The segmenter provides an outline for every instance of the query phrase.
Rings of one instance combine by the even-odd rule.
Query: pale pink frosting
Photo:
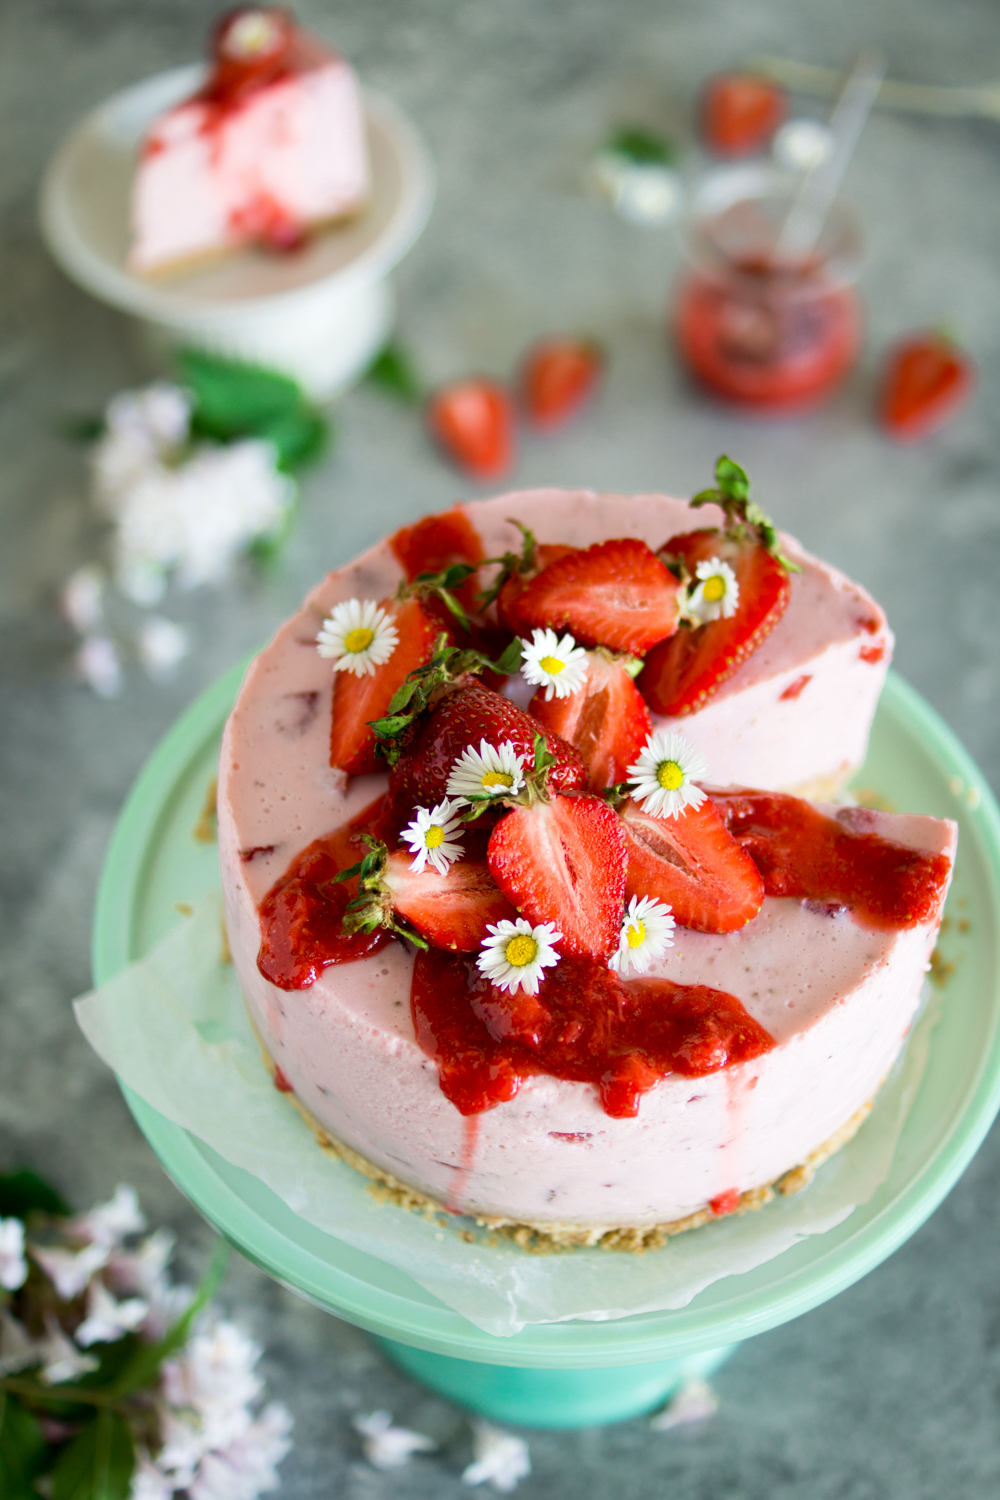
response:
[[[768,899],[761,914],[739,934],[713,936],[685,931],[655,971],[680,982],[707,984],[734,994],[780,1044],[757,1061],[700,1079],[667,1077],[643,1098],[637,1119],[610,1119],[592,1086],[537,1076],[513,1100],[467,1122],[439,1090],[436,1065],[416,1045],[409,1005],[412,956],[398,943],[361,962],[330,967],[308,990],[286,993],[264,980],[257,969],[259,901],[301,848],[357,812],[381,791],[384,777],[348,779],[328,766],[331,672],[313,644],[322,617],[339,599],[386,597],[401,574],[386,542],[326,579],[251,666],[226,731],[220,767],[219,833],[231,948],[250,1011],[268,1047],[307,1108],[339,1138],[404,1181],[456,1206],[533,1222],[649,1224],[683,1217],[723,1191],[756,1187],[804,1160],[876,1092],[911,1023],[937,924],[898,933],[871,933],[845,915],[824,915],[793,901]],[[704,711],[678,722],[707,751],[711,779],[776,787],[794,785],[860,762],[892,641],[883,616],[864,591],[786,542],[805,569],[793,579],[791,606],[769,640]],[[525,520],[543,541],[585,544],[614,535],[638,535],[656,547],[676,532],[712,524],[718,517],[663,497],[541,490],[508,495],[467,508],[490,556],[518,542],[506,516]],[[955,827],[932,819],[864,813],[874,831],[915,848],[952,853]],[[784,687],[807,673],[813,680],[802,694],[782,701]],[[874,644],[886,645],[885,659],[873,665],[858,655]],[[241,861],[240,852],[274,845],[273,851]]]
[[[353,212],[363,204],[369,192],[368,157],[360,99],[354,73],[344,59],[334,55],[322,63],[268,85],[216,117],[211,106],[197,99],[181,103],[157,121],[144,144],[133,188],[131,269],[143,272],[217,251],[236,248],[248,238],[240,223],[247,206],[266,201],[289,224],[304,227]]]

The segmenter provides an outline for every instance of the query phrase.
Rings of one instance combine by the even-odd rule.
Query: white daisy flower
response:
[[[731,617],[736,611],[739,601],[739,586],[732,568],[724,561],[717,557],[697,563],[696,576],[699,581],[688,599],[688,608],[700,623]]]
[[[509,739],[496,746],[482,739],[478,752],[471,743],[454,763],[446,784],[447,795],[463,802],[498,796],[516,795],[524,785],[523,760]]]
[[[317,648],[321,656],[333,660],[333,671],[348,671],[356,675],[374,675],[376,668],[388,661],[398,644],[398,632],[383,608],[370,600],[351,599],[336,605],[331,615],[325,619],[317,638]]]
[[[609,967],[623,975],[633,972],[641,974],[674,943],[670,935],[676,926],[670,907],[654,898],[632,896],[624,916],[618,950],[609,961]]]
[[[487,927],[489,935],[483,941],[477,965],[481,973],[496,986],[513,994],[521,990],[531,994],[537,993],[543,970],[558,963],[561,957],[552,945],[564,935],[550,922],[533,927],[523,916],[512,922],[506,919]]]
[[[534,629],[530,643],[522,638],[522,658],[521,673],[530,685],[546,688],[545,701],[569,696],[583,687],[587,669],[587,652],[576,644],[574,638],[568,632],[560,640],[552,629]]]
[[[450,864],[462,858],[464,853],[462,843],[453,841],[462,829],[463,821],[458,814],[460,803],[446,799],[430,810],[420,806],[414,809],[416,817],[402,832],[401,837],[415,856],[410,868],[415,873],[421,873],[428,861],[439,874],[446,875]]]
[[[692,746],[676,731],[657,730],[649,737],[636,763],[628,769],[628,778],[632,785],[633,795],[648,815],[662,817],[678,817],[688,806],[696,810],[705,799],[705,793],[693,783],[695,778],[706,776],[707,765],[703,754]]]

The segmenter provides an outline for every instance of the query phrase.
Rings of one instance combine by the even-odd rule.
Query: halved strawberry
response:
[[[445,452],[463,471],[475,479],[488,480],[500,478],[510,470],[514,459],[514,414],[509,393],[497,383],[483,379],[465,379],[443,387],[430,398],[427,409],[427,422],[431,432]]]
[[[972,360],[956,344],[942,334],[922,333],[910,336],[891,352],[883,378],[880,415],[883,428],[899,442],[917,441],[943,426],[967,400],[974,390],[976,374]]]
[[[538,429],[551,430],[570,420],[590,399],[596,390],[604,365],[604,354],[593,341],[562,336],[543,339],[529,351],[520,373],[521,398],[528,420]]]
[[[526,588],[517,603],[517,616],[530,628],[568,629],[582,645],[603,646],[641,656],[657,643],[672,635],[678,624],[678,581],[646,544],[635,538],[626,537],[593,545],[552,562]]]
[[[720,156],[737,157],[749,155],[765,148],[787,113],[787,99],[783,90],[775,84],[751,74],[727,73],[710,78],[704,88],[701,101],[701,133],[708,148]]]
[[[739,930],[758,913],[764,898],[764,885],[754,862],[729,831],[709,798],[697,810],[689,806],[677,818],[655,817],[645,813],[637,802],[630,800],[619,810],[628,855],[625,896],[651,896],[671,906],[677,924],[700,931],[724,933]]]
[[[538,722],[515,704],[474,680],[447,695],[424,723],[417,736],[391,773],[390,788],[401,797],[409,797],[414,804],[434,807],[446,794],[446,784],[455,761],[470,744],[478,748],[483,738],[495,746],[509,739],[529,770],[534,767],[534,739],[539,730]],[[549,784],[555,792],[583,788],[587,781],[587,771],[577,751],[555,734],[545,733],[546,745],[556,761],[549,773]]]
[[[388,541],[409,582],[424,574],[440,574],[454,564],[463,563],[475,566],[483,561],[484,553],[480,537],[463,509],[457,505],[448,511],[423,517],[411,526],[400,528]],[[475,608],[476,576],[472,576],[452,591],[466,610]]]
[[[638,687],[655,714],[677,717],[697,710],[731,677],[777,624],[788,605],[792,588],[786,567],[764,543],[752,536],[740,541],[716,529],[691,532],[670,539],[661,550],[661,555],[683,561],[693,578],[698,562],[718,557],[733,568],[740,592],[736,614],[690,628],[684,628],[650,651],[638,679]]]
[[[532,544],[531,561],[512,570],[501,586],[496,599],[497,618],[501,626],[512,634],[523,634],[531,628],[521,619],[518,607],[519,601],[530,580],[556,560],[578,550],[572,547],[559,544]]]
[[[489,868],[498,886],[531,924],[552,922],[563,935],[556,945],[562,954],[607,960],[618,947],[622,921],[625,880],[625,838],[617,815],[602,799],[584,794],[554,795],[551,799],[513,807],[499,821],[491,834],[488,849]]]
[[[538,689],[529,705],[529,713],[547,729],[554,731],[578,750],[588,769],[590,790],[598,791],[625,780],[629,767],[635,763],[652,730],[649,711],[633,679],[620,662],[599,650],[588,653],[587,676],[581,690],[562,698],[545,699],[545,689]]]
[[[494,881],[485,858],[475,860],[464,858],[451,865],[444,876],[428,865],[417,874],[412,871],[413,856],[404,850],[388,855],[383,876],[384,884],[391,894],[394,912],[436,947],[463,952],[477,951],[487,934],[487,924],[516,918],[516,912]]]
[[[376,739],[368,723],[385,715],[394,694],[410,673],[431,659],[435,641],[442,631],[442,622],[417,598],[383,600],[380,605],[390,617],[398,633],[398,642],[391,656],[371,675],[358,675],[345,671],[334,673],[330,763],[353,775],[372,774],[383,766],[376,753]]]

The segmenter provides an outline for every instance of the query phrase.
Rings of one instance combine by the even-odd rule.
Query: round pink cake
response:
[[[671,1073],[648,1090],[634,1118],[609,1117],[593,1084],[540,1074],[526,1080],[514,1098],[482,1113],[464,1116],[440,1089],[437,1062],[418,1045],[410,1003],[414,952],[400,941],[355,962],[332,964],[305,990],[281,990],[259,972],[260,903],[300,851],[371,804],[387,783],[384,776],[350,778],[329,764],[333,673],[314,645],[321,623],[336,603],[352,598],[379,600],[395,592],[403,571],[385,541],[324,580],[251,665],[226,729],[220,765],[219,840],[230,946],[251,1018],[283,1081],[326,1132],[381,1172],[449,1209],[579,1239],[700,1221],[717,1206],[758,1201],[762,1191],[842,1137],[874,1096],[897,1055],[915,1014],[941,914],[895,932],[863,925],[849,912],[769,895],[758,916],[736,933],[716,934],[676,928],[675,943],[649,972],[685,985],[706,985],[733,995],[775,1041],[763,1056],[696,1078]],[[892,646],[884,614],[863,590],[782,537],[782,548],[800,564],[787,611],[766,641],[703,709],[675,722],[707,758],[710,784],[831,792],[860,765]],[[491,557],[519,545],[512,517],[531,527],[540,541],[584,546],[615,536],[639,537],[655,549],[674,534],[718,523],[718,513],[661,496],[536,489],[462,507]],[[950,860],[955,848],[955,825],[924,817],[827,807],[843,826]]]

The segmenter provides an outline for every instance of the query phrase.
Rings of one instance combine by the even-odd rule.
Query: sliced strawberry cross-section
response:
[[[678,581],[644,542],[628,537],[596,544],[554,561],[526,586],[517,603],[517,615],[530,628],[568,629],[579,643],[591,646],[599,645],[640,656],[676,631],[678,620]]]
[[[644,812],[638,803],[630,799],[619,811],[627,849],[626,896],[652,896],[670,906],[677,924],[700,931],[723,933],[739,930],[758,913],[764,898],[764,885],[754,862],[729,831],[709,798],[697,808],[689,806],[676,817],[656,817]]]
[[[495,882],[517,909],[532,925],[553,922],[563,937],[556,943],[561,953],[607,960],[618,947],[623,913],[625,874],[625,839],[617,815],[603,800],[589,795],[558,794],[547,800],[515,806],[500,819],[489,838],[488,863]]]
[[[903,442],[917,441],[946,424],[971,395],[975,387],[976,373],[972,360],[958,345],[942,334],[924,333],[913,335],[901,342],[891,353],[883,377],[880,414],[883,427],[892,437]]]
[[[331,734],[330,763],[352,775],[370,775],[383,766],[376,753],[377,739],[369,726],[371,721],[384,716],[395,693],[412,671],[428,662],[433,655],[435,642],[442,631],[442,622],[417,598],[403,600],[383,600],[381,606],[397,632],[397,643],[389,658],[370,674],[358,674],[345,670],[337,671],[334,676]]]
[[[554,336],[540,341],[529,352],[520,371],[521,398],[528,420],[539,430],[547,431],[559,427],[577,414],[593,396],[599,382],[604,364],[604,353],[592,340]]]
[[[383,878],[396,914],[436,947],[461,952],[476,952],[486,936],[488,924],[516,918],[516,912],[497,886],[485,860],[463,859],[450,866],[444,876],[428,865],[418,873],[412,870],[412,855],[399,851],[387,857]]]
[[[590,790],[598,791],[627,779],[628,768],[635,763],[652,731],[649,711],[631,676],[621,663],[600,650],[587,653],[587,673],[584,686],[575,693],[546,701],[545,689],[538,689],[529,705],[529,712],[548,730],[554,731],[578,750],[588,769]]]
[[[739,593],[735,613],[680,630],[650,651],[638,680],[639,689],[654,712],[666,716],[679,716],[698,710],[762,643],[784,613],[791,595],[791,584],[785,564],[761,541],[751,536],[740,540],[712,528],[674,536],[661,550],[661,555],[684,564],[693,579],[698,563],[718,558],[729,565],[735,575]]]

